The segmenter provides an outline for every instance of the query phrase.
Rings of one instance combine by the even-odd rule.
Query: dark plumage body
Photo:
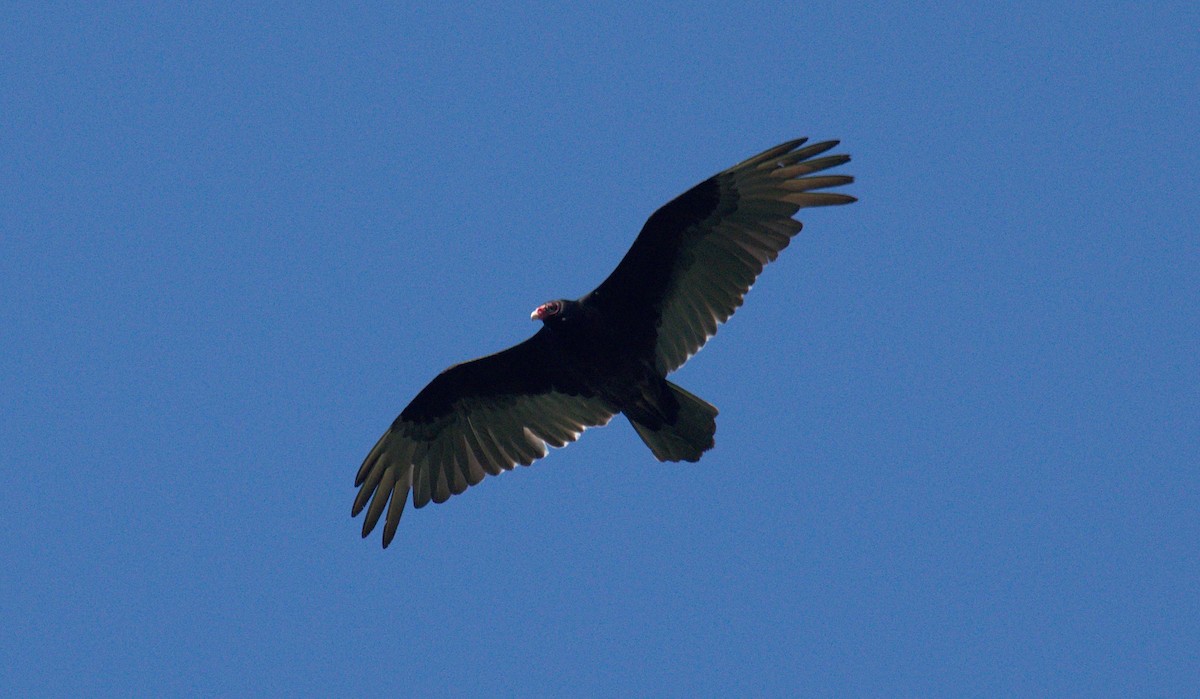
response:
[[[384,547],[391,541],[411,487],[415,507],[444,500],[484,478],[543,456],[547,445],[563,447],[588,427],[606,424],[614,414],[623,413],[660,461],[695,461],[714,444],[716,408],[665,379],[696,352],[737,307],[764,265],[773,260],[802,226],[791,218],[800,207],[851,203],[853,196],[816,190],[848,184],[853,179],[845,175],[806,176],[848,162],[848,155],[818,157],[837,142],[819,143],[797,150],[804,140],[782,144],[702,182],[653,213],[621,263],[601,285],[581,299],[546,302],[533,313],[544,325],[532,338],[501,352],[450,367],[426,386],[399,415],[362,464],[355,482],[361,487],[352,511],[355,516],[370,502],[362,536],[372,531],[390,498],[384,533]]]

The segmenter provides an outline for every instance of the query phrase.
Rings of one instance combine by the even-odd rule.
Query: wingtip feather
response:
[[[853,203],[858,200],[851,195],[829,192],[800,192],[787,195],[781,198],[802,208],[821,206],[833,206]]]
[[[394,487],[393,492],[386,515],[382,539],[382,546],[386,549],[395,536],[403,511],[409,496],[412,473],[411,466],[398,480]]]
[[[778,157],[788,153],[799,147],[808,141],[808,137],[790,140],[768,149],[739,163],[728,170],[748,169],[760,167]]]
[[[393,465],[386,468],[370,506],[367,511],[363,524],[364,536],[368,535],[375,527],[389,499],[393,494],[393,488],[398,477],[397,467]]]

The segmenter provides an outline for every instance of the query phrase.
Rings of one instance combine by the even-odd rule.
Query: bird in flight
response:
[[[357,472],[352,517],[367,509],[361,536],[367,537],[386,511],[382,542],[386,548],[392,540],[411,490],[414,508],[442,502],[485,479],[547,455],[547,445],[561,447],[576,440],[586,428],[604,425],[621,412],[659,461],[696,461],[714,445],[716,407],[665,379],[694,355],[739,306],[764,266],[775,259],[803,225],[792,218],[800,208],[853,203],[854,196],[824,190],[852,183],[850,175],[818,174],[850,161],[848,154],[824,155],[838,144],[837,140],[806,145],[800,138],[771,148],[707,179],[660,208],[647,221],[629,251],[605,281],[579,300],[552,300],[537,307],[530,316],[543,325],[532,337],[503,351],[449,367],[417,394],[373,447]]]

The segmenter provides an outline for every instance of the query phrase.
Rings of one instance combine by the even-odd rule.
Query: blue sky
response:
[[[1,695],[417,695],[1184,696],[1200,694],[1200,330],[1200,33],[1195,3],[980,3],[680,3],[409,9],[387,6],[11,4],[0,12],[0,547]],[[795,136],[842,139],[857,205],[807,212],[804,231],[762,278],[736,316],[673,380],[720,407],[716,447],[698,464],[658,464],[623,419],[442,505],[407,512],[388,551],[349,517],[358,463],[405,403],[445,365],[510,346],[533,332],[529,310],[549,298],[581,296],[607,275],[653,209],[698,181],[762,149]]]

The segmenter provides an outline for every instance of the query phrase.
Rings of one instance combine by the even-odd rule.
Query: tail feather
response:
[[[669,381],[665,382],[679,406],[677,417],[672,424],[661,424],[655,429],[628,416],[631,424],[659,461],[698,461],[703,453],[714,446],[715,439],[717,408]]]

